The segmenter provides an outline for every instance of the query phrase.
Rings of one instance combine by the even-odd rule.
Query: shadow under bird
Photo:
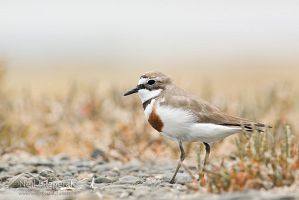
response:
[[[180,159],[170,183],[174,183],[178,171],[185,158],[185,154],[183,146],[183,142],[204,142],[206,152],[203,167],[204,171],[210,152],[210,144],[233,134],[244,131],[249,132],[257,131],[262,132],[269,126],[246,119],[232,116],[221,111],[216,107],[204,101],[199,99],[176,86],[168,76],[159,72],[148,72],[141,76],[136,87],[125,93],[124,97],[136,93],[138,93],[143,105],[145,115],[151,126],[167,138],[177,141],[180,149]]]

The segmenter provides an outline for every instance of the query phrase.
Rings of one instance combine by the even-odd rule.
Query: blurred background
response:
[[[7,81],[15,87],[29,86],[35,91],[42,90],[46,87],[58,86],[63,89],[65,82],[76,80],[81,81],[104,80],[116,85],[127,83],[134,84],[140,73],[151,70],[158,70],[170,74],[177,79],[183,77],[190,82],[197,80],[207,80],[246,81],[250,85],[257,85],[277,81],[277,79],[287,79],[294,78],[299,60],[299,16],[298,12],[299,6],[298,1],[224,1],[138,1],[130,0],[125,2],[117,1],[85,1],[81,0],[39,1],[1,0],[0,5],[0,58],[7,68]]]
[[[135,86],[140,75],[147,71],[161,71],[171,76],[179,86],[218,106],[223,111],[272,125],[274,128],[262,135],[258,134],[248,140],[241,135],[231,137],[212,146],[211,165],[218,166],[211,171],[227,174],[238,182],[241,178],[233,172],[241,171],[246,177],[241,184],[226,184],[226,176],[210,174],[210,191],[235,190],[242,188],[264,187],[262,183],[257,186],[245,180],[261,181],[268,179],[274,186],[291,185],[296,179],[296,175],[291,173],[299,168],[297,131],[299,127],[298,91],[299,87],[299,2],[290,0],[280,1],[273,0],[229,1],[178,1],[158,0],[150,1],[60,0],[42,1],[0,0],[0,138],[1,154],[24,152],[43,156],[64,155],[94,159],[101,158],[107,161],[113,159],[125,162],[135,159],[177,159],[178,151],[176,143],[164,139],[145,122],[141,105],[137,96],[123,97],[125,91]],[[194,165],[194,160],[200,160],[202,146],[194,144],[187,144],[188,161]],[[259,174],[260,170],[266,173],[264,177]],[[225,166],[224,159],[230,164]]]
[[[233,157],[238,161],[245,162],[246,173],[255,180],[259,175],[247,170],[246,166],[258,163],[269,171],[267,162],[271,162],[274,166],[281,162],[281,168],[275,168],[280,178],[274,179],[274,186],[291,185],[295,179],[289,172],[299,168],[297,137],[298,120],[299,58],[299,2],[290,0],[240,1],[235,0],[223,1],[173,1],[163,0],[155,1],[74,0],[28,1],[14,0],[0,0],[0,136],[1,154],[21,151],[46,156],[65,154],[75,157],[101,157],[106,160],[115,159],[125,162],[132,159],[153,159],[157,156],[176,160],[178,151],[176,144],[163,139],[145,122],[142,107],[137,96],[124,98],[122,94],[127,90],[135,86],[140,75],[147,71],[161,71],[171,76],[178,85],[213,103],[226,112],[270,124],[274,127],[269,135],[259,136],[249,140],[235,136],[213,145],[213,160]],[[187,152],[198,158],[200,149],[188,143]],[[226,172],[230,170],[223,165],[221,169],[213,170]],[[215,176],[216,183],[219,183],[219,177]],[[290,182],[276,182],[283,179]],[[266,158],[271,153],[272,159]]]

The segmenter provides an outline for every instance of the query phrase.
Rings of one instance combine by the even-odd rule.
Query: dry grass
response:
[[[276,127],[272,130],[262,134],[258,133],[254,133],[251,137],[246,137],[242,134],[235,142],[238,150],[232,154],[230,158],[228,158],[217,165],[210,165],[211,168],[207,174],[208,180],[209,180],[208,187],[211,192],[219,193],[225,191],[232,191],[248,189],[257,189],[261,188],[268,189],[275,187],[288,186],[292,185],[298,175],[299,161],[299,150],[297,138],[290,126],[286,125],[276,124]]]
[[[25,151],[35,154],[51,156],[55,154],[64,153],[69,155],[87,157],[96,149],[100,149],[104,153],[100,154],[106,159],[117,159],[125,162],[133,158],[145,159],[163,155],[170,155],[177,156],[177,147],[172,143],[165,141],[151,128],[145,122],[140,102],[135,98],[128,98],[124,100],[122,96],[123,88],[103,88],[94,86],[84,87],[73,84],[66,93],[53,95],[41,95],[34,98],[29,89],[21,94],[16,94],[11,90],[0,89],[0,146],[3,154],[9,151]],[[216,157],[209,161],[207,177],[208,181],[205,186],[212,192],[217,192],[242,190],[250,188],[262,188],[266,189],[293,184],[296,180],[299,166],[298,141],[298,136],[295,129],[289,119],[296,106],[294,100],[296,96],[291,90],[289,85],[279,85],[268,88],[261,89],[254,94],[245,94],[229,103],[217,96],[213,96],[211,91],[201,91],[206,99],[210,99],[214,102],[221,102],[221,109],[240,116],[269,121],[274,128],[262,134],[256,133],[250,135],[240,134],[232,145],[232,153],[227,157]],[[221,142],[213,147],[213,152],[221,148]],[[193,148],[195,144],[187,145],[188,152]],[[5,71],[1,70],[1,80],[4,76]]]

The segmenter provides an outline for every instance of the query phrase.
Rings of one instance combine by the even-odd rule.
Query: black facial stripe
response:
[[[153,89],[145,86],[147,85],[143,84],[139,84],[137,87],[139,88],[137,89],[146,89],[150,91]]]
[[[136,87],[138,87],[138,89],[145,89],[145,85],[144,84],[140,84]]]
[[[149,99],[143,103],[143,109],[145,110],[147,106],[151,103],[152,100],[156,98],[157,97],[154,97]]]

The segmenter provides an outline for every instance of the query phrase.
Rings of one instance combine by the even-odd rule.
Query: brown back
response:
[[[253,131],[254,128],[259,131],[263,131],[262,127],[266,127],[264,124],[255,122],[251,120],[246,119],[232,116],[221,111],[216,107],[203,100],[199,99],[193,95],[190,94],[183,90],[184,89],[179,88],[173,84],[169,84],[159,97],[159,99],[163,98],[166,100],[161,102],[161,105],[165,105],[183,109],[187,110],[190,112],[192,112],[197,119],[196,123],[210,123],[228,126],[239,127],[243,127],[247,131]]]

